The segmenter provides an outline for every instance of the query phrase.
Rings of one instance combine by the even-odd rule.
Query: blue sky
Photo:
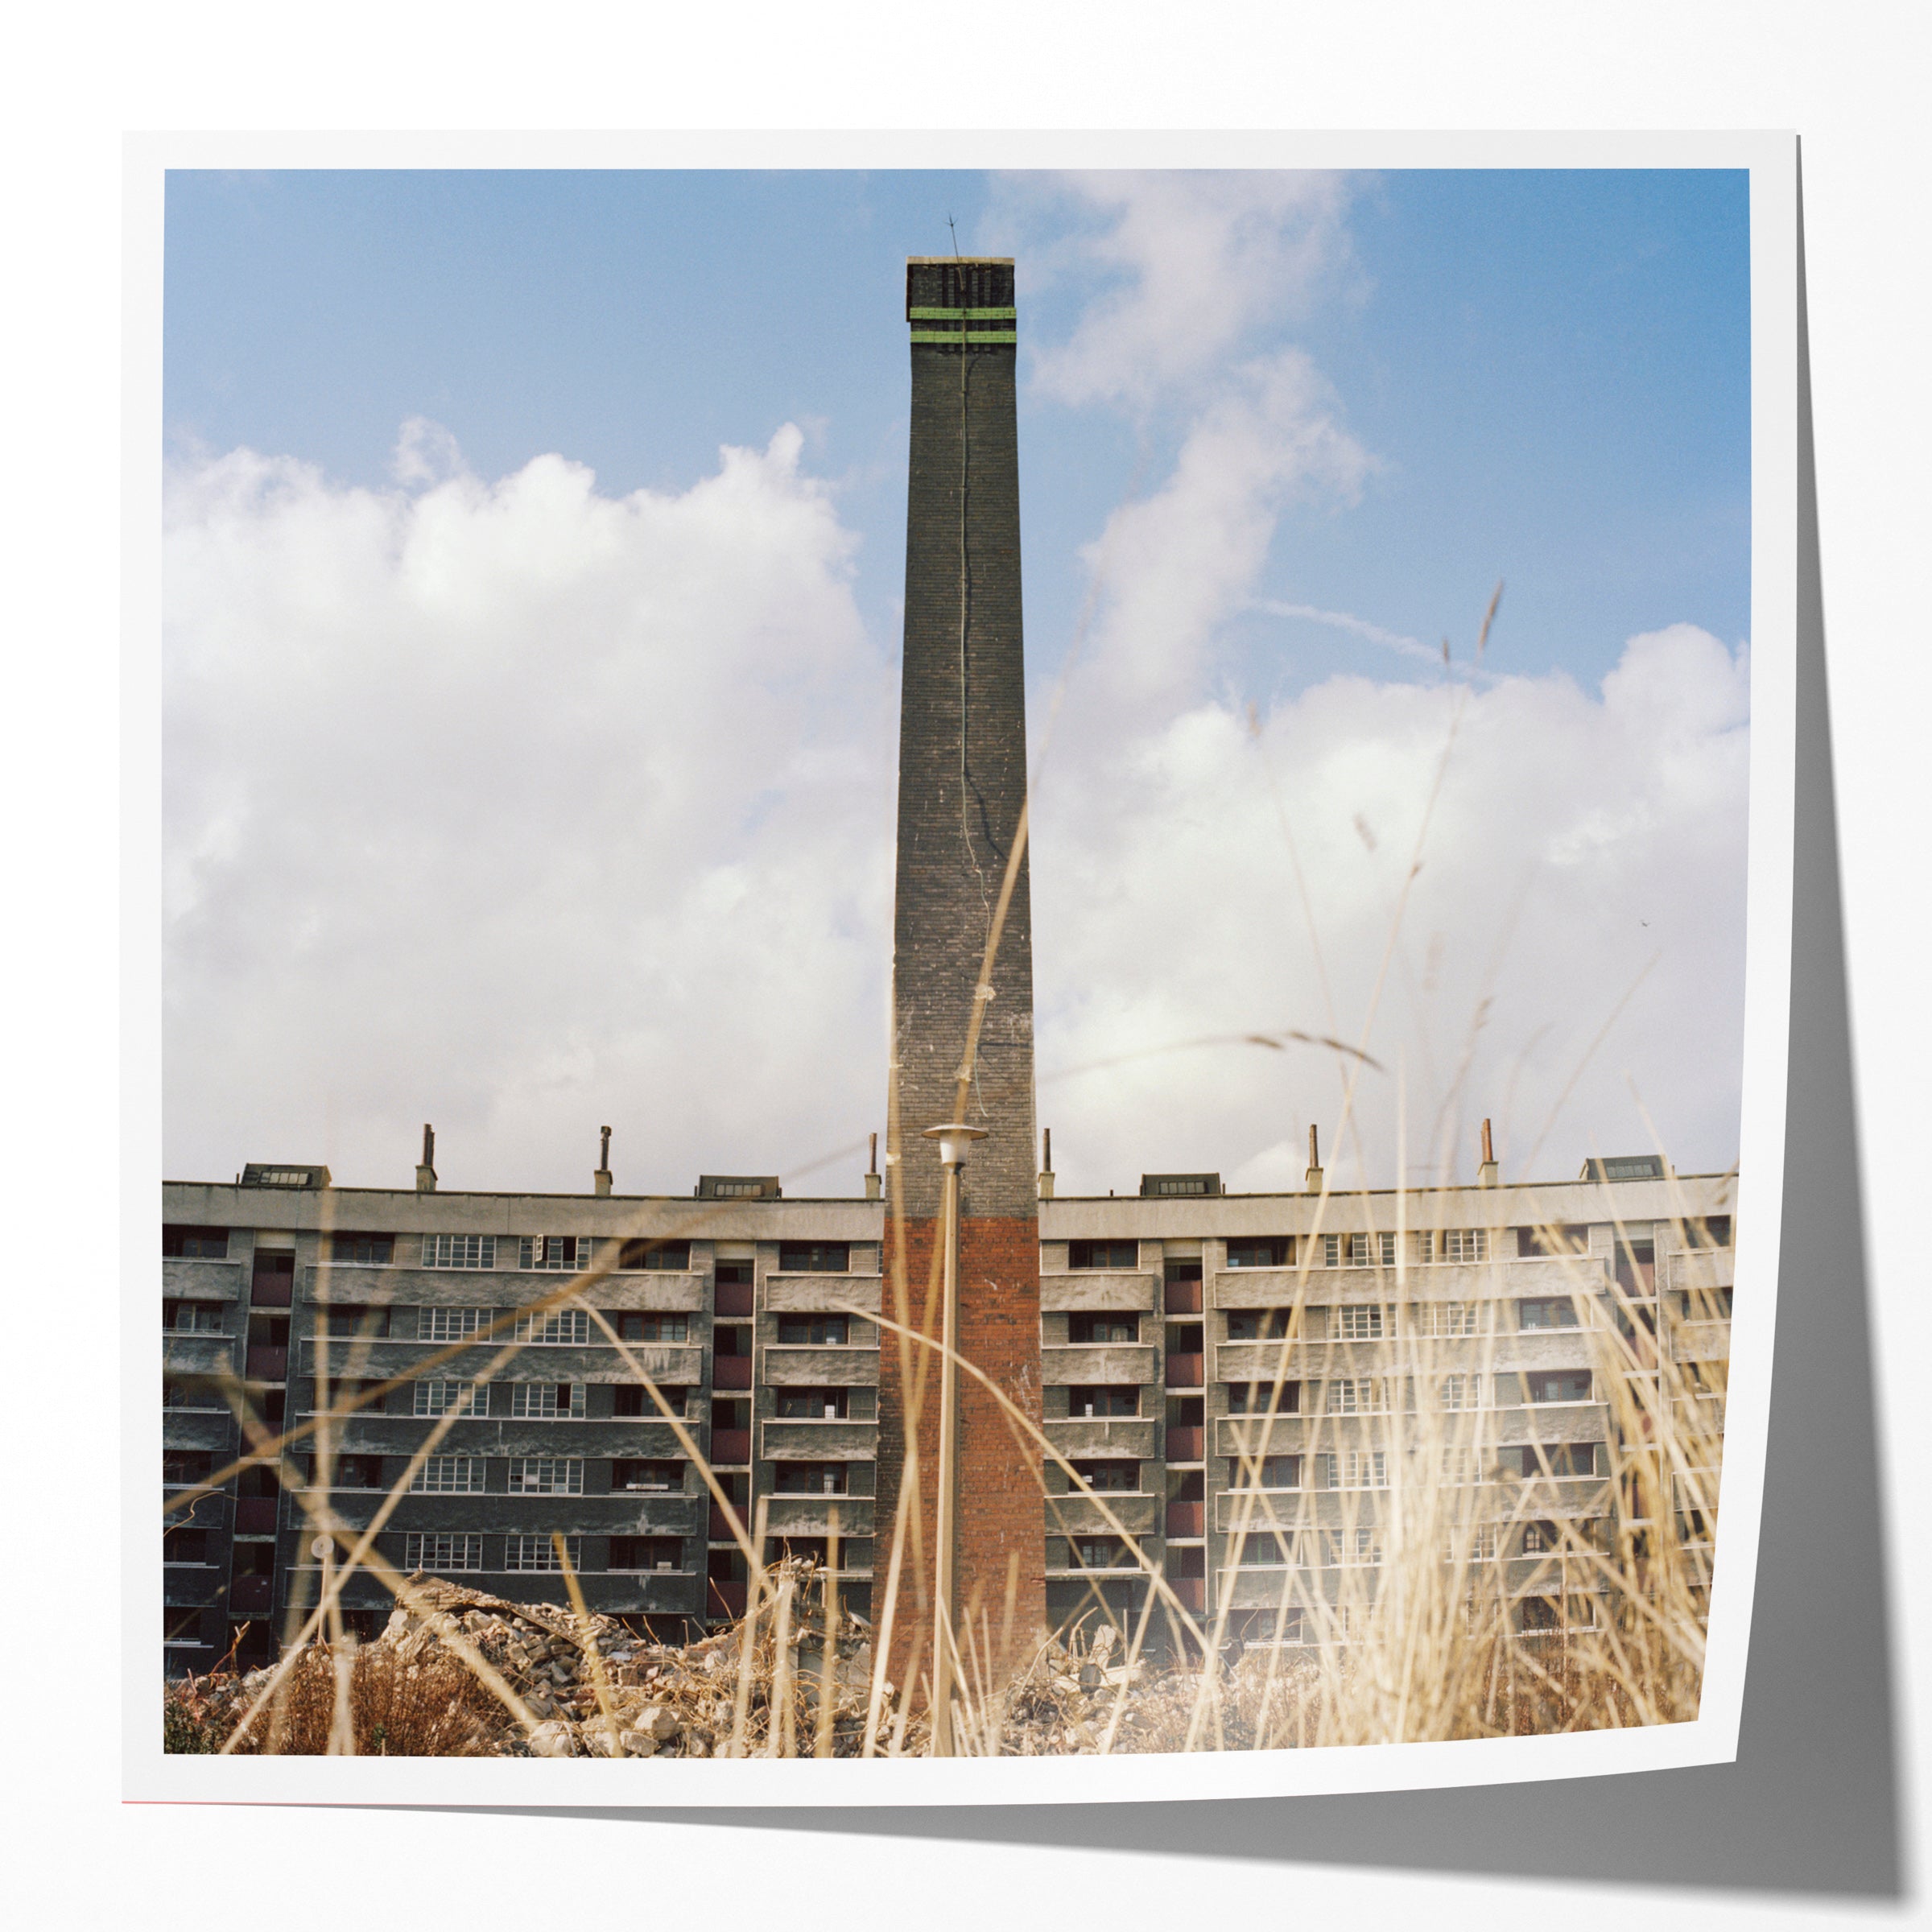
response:
[[[165,411],[171,438],[303,456],[341,481],[382,483],[401,423],[423,415],[447,427],[479,474],[497,477],[548,451],[590,464],[605,492],[683,488],[714,469],[720,442],[760,446],[787,419],[807,429],[809,465],[839,484],[842,517],[861,537],[857,588],[869,630],[890,650],[902,572],[904,382],[902,258],[949,249],[948,213],[968,248],[1018,254],[1025,350],[1062,339],[1107,275],[1052,262],[1092,221],[1008,179],[957,172],[324,172],[172,175],[167,201]],[[1273,601],[1341,611],[1434,646],[1445,633],[1466,646],[1496,579],[1509,586],[1493,663],[1600,677],[1632,634],[1681,620],[1735,643],[1749,631],[1748,188],[1741,171],[1400,171],[1352,182],[1346,257],[1309,292],[1245,333],[1234,353],[1297,342],[1335,386],[1346,423],[1380,466],[1354,504],[1292,510],[1278,534],[1259,592]],[[1173,410],[1070,407],[1033,389],[1022,423],[1030,654],[1037,674],[1051,674],[1074,624],[1086,580],[1078,556],[1122,496],[1157,482],[1179,432]],[[1246,675],[1263,693],[1362,660],[1360,642],[1307,620],[1256,616],[1243,626]]]
[[[617,1128],[620,1187],[685,1192],[697,1170],[795,1173],[882,1125],[907,395],[902,258],[960,246],[1018,260],[1040,1108],[1067,1192],[1133,1187],[1139,1170],[1216,1169],[1239,1187],[1293,1183],[1312,1123],[1344,1185],[1470,1175],[1476,1121],[1493,1115],[1506,1175],[1574,1174],[1583,1154],[1663,1147],[1687,1171],[1736,1156],[1748,720],[1749,404],[1747,178],[1739,172],[1166,173],[1037,175],[354,172],[175,175],[167,204],[166,1118],[169,1172],[219,1175],[250,1159],[327,1160],[345,1181],[407,1180],[421,1121],[435,1121],[448,1186],[580,1187],[599,1124]],[[1359,1040],[1385,1071],[1351,1088],[1347,1061],[1184,1043],[1290,1029]],[[1484,663],[1469,652],[1496,580],[1509,587]],[[844,1156],[809,1185],[857,1187]]]

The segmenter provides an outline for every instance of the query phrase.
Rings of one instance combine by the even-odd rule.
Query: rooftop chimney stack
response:
[[[1038,1177],[1038,1198],[1042,1201],[1053,1199],[1055,1194],[1055,1175],[1053,1168],[1050,1128],[1042,1130],[1042,1146],[1041,1170]]]
[[[433,1192],[436,1191],[437,1179],[434,1165],[434,1129],[430,1124],[425,1123],[423,1129],[422,1157],[416,1170],[415,1190],[419,1192]]]
[[[881,1179],[878,1168],[877,1146],[878,1135],[874,1132],[869,1135],[869,1162],[865,1178],[865,1199],[875,1201],[881,1199]]]
[[[1485,1116],[1481,1124],[1481,1158],[1477,1177],[1479,1187],[1494,1187],[1499,1183],[1499,1169],[1493,1154],[1491,1120]]]
[[[1308,1162],[1305,1179],[1306,1192],[1319,1195],[1323,1187],[1323,1172],[1319,1160],[1318,1132],[1316,1125],[1311,1123],[1309,1128],[1309,1143]]]
[[[596,1195],[600,1197],[609,1196],[612,1191],[613,1179],[609,1164],[609,1151],[612,1133],[611,1126],[606,1125],[601,1127],[601,1146],[600,1164],[592,1178]]]

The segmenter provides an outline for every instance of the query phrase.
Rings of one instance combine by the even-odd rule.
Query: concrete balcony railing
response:
[[[1152,1419],[1130,1417],[1049,1418],[1042,1424],[1045,1434],[1055,1449],[1071,1461],[1087,1459],[1151,1460],[1155,1456],[1158,1426]]]
[[[1071,1311],[1151,1311],[1155,1308],[1160,1278],[1152,1273],[1081,1270],[1042,1274],[1040,1278],[1040,1305],[1042,1313]]]
[[[1046,1386],[1150,1385],[1154,1381],[1157,1370],[1157,1352],[1151,1346],[1119,1344],[1084,1344],[1042,1348],[1042,1381]]]
[[[407,1245],[398,1242],[398,1253],[407,1258],[394,1266],[332,1263],[328,1269],[328,1299],[341,1305],[485,1307],[502,1311],[528,1306],[565,1287],[573,1278],[560,1270],[423,1269],[407,1263]],[[696,1312],[706,1307],[706,1277],[694,1271],[638,1270],[613,1272],[583,1290],[584,1299],[591,1306],[611,1310]],[[320,1269],[312,1265],[299,1270],[302,1300],[318,1299]],[[516,1251],[513,1241],[507,1249],[513,1260]]]
[[[1351,1303],[1483,1300],[1500,1297],[1600,1292],[1607,1281],[1606,1256],[1513,1257],[1476,1263],[1431,1262],[1405,1266],[1400,1270],[1357,1266],[1312,1267],[1303,1275],[1298,1268],[1216,1269],[1212,1277],[1212,1306],[1219,1309],[1293,1307],[1298,1298],[1311,1307]]]
[[[850,1538],[870,1538],[874,1533],[875,1501],[872,1496],[774,1494],[768,1497],[766,1523],[768,1536],[829,1538],[832,1531],[832,1516],[837,1516],[837,1533],[841,1540]]]
[[[869,1420],[763,1418],[758,1422],[758,1446],[761,1459],[774,1461],[870,1460],[877,1457],[877,1423]]]
[[[764,1284],[764,1306],[767,1311],[776,1313],[834,1312],[856,1308],[875,1315],[881,1310],[883,1283],[879,1274],[774,1274],[766,1276]]]
[[[1108,1521],[1108,1513],[1128,1533],[1142,1540],[1159,1534],[1160,1497],[1150,1492],[1104,1492],[1097,1502],[1071,1490],[1067,1493],[1051,1495],[1044,1500],[1046,1531],[1051,1534],[1082,1535],[1115,1534],[1115,1522]]]
[[[879,1379],[879,1352],[877,1348],[847,1345],[802,1346],[768,1345],[762,1351],[760,1381],[766,1385],[777,1387],[876,1387]]]
[[[1680,1321],[1671,1324],[1668,1331],[1670,1356],[1677,1361],[1711,1361],[1728,1360],[1730,1352],[1731,1323],[1728,1321],[1711,1320],[1708,1321]]]
[[[162,1291],[164,1298],[234,1302],[242,1300],[244,1282],[242,1265],[238,1261],[189,1260],[165,1257],[162,1263]]]
[[[169,1332],[163,1335],[163,1372],[167,1373],[217,1377],[235,1372],[237,1337]]]
[[[1666,1256],[1666,1280],[1662,1285],[1679,1291],[1711,1290],[1733,1286],[1735,1273],[1735,1249],[1727,1248],[1677,1251]]]

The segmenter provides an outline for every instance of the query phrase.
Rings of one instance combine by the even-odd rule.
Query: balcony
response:
[[[1199,1315],[1203,1311],[1203,1282],[1198,1279],[1166,1282],[1164,1290],[1164,1311],[1167,1316]]]
[[[1155,1351],[1150,1345],[1089,1343],[1045,1347],[1042,1352],[1042,1380],[1046,1386],[1084,1385],[1146,1385],[1154,1382],[1156,1368]]]
[[[238,1498],[235,1505],[234,1530],[238,1534],[274,1534],[277,1526],[278,1499],[272,1497],[249,1497]]]
[[[761,1456],[768,1460],[869,1460],[877,1455],[877,1423],[866,1418],[770,1418],[762,1420]]]
[[[1166,1534],[1168,1538],[1191,1538],[1203,1537],[1205,1533],[1205,1502],[1201,1501],[1170,1502],[1166,1509]]]
[[[870,1312],[881,1309],[882,1277],[876,1275],[819,1274],[815,1273],[769,1275],[766,1282],[765,1307],[770,1312],[809,1313],[856,1309]]]
[[[272,1383],[287,1382],[287,1376],[288,1348],[285,1346],[279,1347],[251,1344],[246,1350],[246,1377],[249,1381]]]
[[[229,1594],[229,1608],[233,1612],[266,1613],[274,1608],[275,1580],[271,1576],[247,1575],[233,1578]]]
[[[1044,1424],[1046,1434],[1055,1449],[1071,1460],[1087,1458],[1150,1460],[1155,1455],[1156,1424],[1151,1420],[1136,1418],[1049,1418]]]
[[[714,1501],[709,1505],[708,1517],[708,1538],[712,1542],[734,1542],[735,1538],[729,1522],[723,1509]]]
[[[728,1430],[713,1429],[709,1461],[715,1466],[736,1466],[749,1463],[751,1459],[751,1433],[749,1430]]]
[[[715,1314],[720,1318],[749,1318],[754,1314],[754,1290],[752,1284],[719,1282],[715,1285]]]
[[[772,1387],[857,1387],[876,1386],[879,1378],[879,1352],[877,1348],[856,1344],[786,1345],[770,1344],[764,1350],[762,1380]]]
[[[1170,1426],[1165,1430],[1164,1459],[1170,1463],[1189,1463],[1202,1461],[1204,1458],[1205,1426],[1197,1425],[1190,1426]]]
[[[257,1308],[287,1308],[292,1305],[292,1276],[288,1274],[261,1276],[251,1283],[249,1301],[251,1306]]]
[[[1120,1311],[1152,1311],[1156,1304],[1157,1278],[1152,1274],[1080,1270],[1043,1274],[1040,1278],[1040,1307],[1042,1312]]]
[[[748,1355],[713,1356],[713,1387],[721,1390],[749,1390],[753,1386],[753,1358]]]
[[[708,1617],[739,1619],[745,1614],[747,1585],[744,1580],[729,1581],[712,1578],[707,1579],[705,1614]]]
[[[1166,1363],[1165,1385],[1169,1389],[1199,1389],[1204,1386],[1203,1370],[1204,1356],[1201,1353],[1169,1355]]]
[[[1187,1578],[1169,1577],[1168,1583],[1174,1597],[1183,1608],[1193,1613],[1204,1613],[1207,1608],[1207,1585],[1205,1578]]]
[[[1092,1500],[1071,1488],[1066,1494],[1053,1494],[1045,1498],[1044,1509],[1047,1534],[1075,1536],[1113,1534],[1123,1530],[1144,1542],[1154,1537],[1159,1525],[1162,1499],[1151,1493],[1139,1492],[1101,1492]]]

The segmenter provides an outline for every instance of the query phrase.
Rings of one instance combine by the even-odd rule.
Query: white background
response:
[[[928,10],[893,6],[735,10],[707,16],[560,5],[512,16],[471,6],[43,10],[10,31],[4,114],[8,167],[6,584],[28,596],[6,625],[10,1096],[4,1129],[14,1345],[4,1410],[14,1488],[6,1656],[12,1736],[6,1762],[23,1844],[8,1889],[26,1923],[156,1925],[258,1918],[300,1927],[397,1908],[485,1926],[588,1911],[650,1919],[770,1911],[808,1925],[916,1913],[923,1922],[1055,1925],[1117,1911],[1144,1923],[1253,1913],[1265,1923],[1340,1913],[1373,1925],[1422,1910],[1443,1926],[1554,1908],[1573,1923],[1842,1922],[1888,1906],[1732,1892],[1410,1874],[1241,1859],[558,1818],[120,1807],[117,1802],[112,1514],[111,1370],[80,1351],[49,1364],[39,1348],[71,1323],[111,1331],[118,969],[154,980],[141,907],[118,937],[116,701],[121,130],[138,128],[1089,126],[1796,129],[1802,135],[1825,609],[1885,1476],[1905,1805],[1912,1810],[1922,1697],[1912,1669],[1925,1592],[1910,1500],[1893,1477],[1922,1463],[1916,1401],[1926,1321],[1917,1231],[1923,1156],[1924,729],[1930,675],[1916,598],[1932,510],[1926,484],[1926,33],[1922,14],[1868,6],[1853,19],[1795,5],[1264,7],[1004,4]]]

